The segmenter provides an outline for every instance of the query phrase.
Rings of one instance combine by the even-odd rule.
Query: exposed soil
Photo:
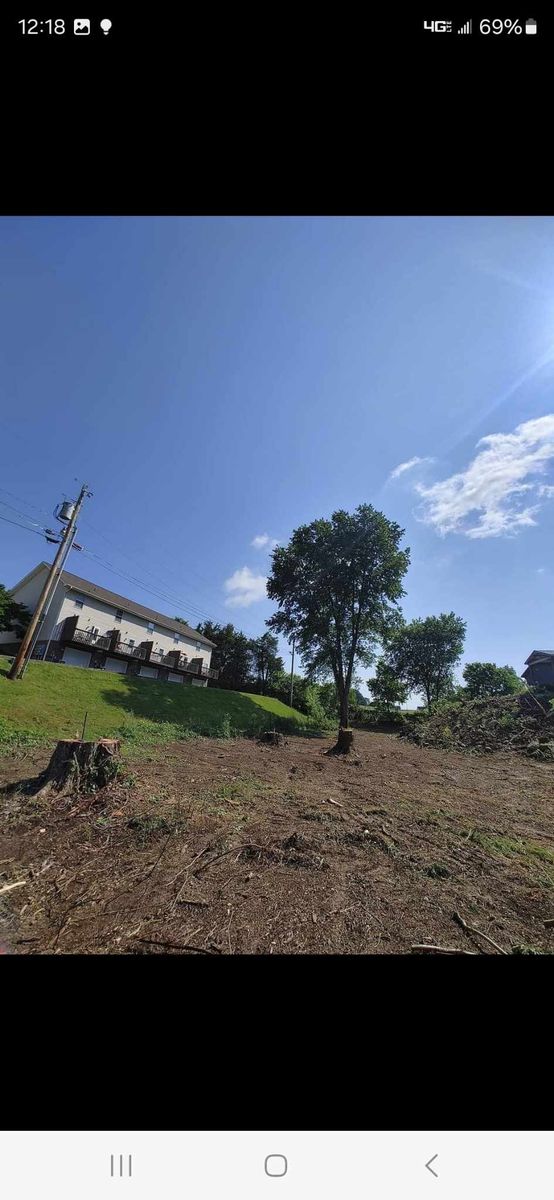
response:
[[[0,845],[0,921],[7,950],[17,954],[128,953],[252,954],[409,953],[414,943],[491,954],[500,952],[482,938],[463,930],[452,917],[455,912],[507,951],[551,951],[554,932],[543,923],[554,916],[554,766],[506,752],[477,757],[454,751],[420,748],[393,735],[356,732],[354,753],[344,759],[324,754],[335,740],[291,738],[275,747],[252,740],[202,739],[153,748],[146,757],[125,767],[121,779],[92,796],[42,800],[20,791],[5,790]],[[0,785],[20,783],[45,768],[49,752],[0,760]],[[11,882],[22,885],[1,893]]]

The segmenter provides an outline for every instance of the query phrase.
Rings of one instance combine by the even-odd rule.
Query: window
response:
[[[83,601],[79,600],[74,600],[74,604],[77,609],[82,609],[83,607]]]
[[[195,649],[198,651],[199,650],[201,650],[202,646],[201,642],[197,641],[195,645]]]
[[[129,638],[128,643],[130,647],[134,647],[135,645],[135,639],[130,639]]]
[[[174,642],[174,643],[178,644],[180,641],[180,635],[177,633],[175,633],[173,638]]]
[[[120,622],[122,620],[123,614],[123,610],[119,609],[117,609],[115,615],[115,620]]]
[[[154,624],[155,623],[149,622],[148,623],[147,627],[150,632],[154,632],[155,627]]]

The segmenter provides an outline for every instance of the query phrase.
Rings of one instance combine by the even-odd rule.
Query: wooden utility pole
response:
[[[8,675],[8,679],[15,680],[21,678],[27,662],[31,655],[41,627],[47,613],[56,586],[76,533],[76,520],[85,497],[91,494],[87,484],[83,484],[79,495],[70,518],[62,534],[59,549],[52,564],[31,620]]]
[[[293,635],[292,644],[292,663],[291,668],[290,691],[290,708],[293,704],[293,690],[294,668],[295,639]]]

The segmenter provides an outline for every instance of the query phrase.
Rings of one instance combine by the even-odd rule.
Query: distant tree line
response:
[[[278,651],[278,638],[269,631],[256,639],[249,638],[231,623],[223,624],[206,621],[197,626],[199,632],[216,644],[210,664],[219,671],[218,679],[209,679],[209,686],[237,691],[254,692],[276,698],[288,705],[290,701],[291,678]],[[324,724],[337,721],[339,714],[339,700],[335,683],[330,681],[319,683],[305,676],[295,673],[292,680],[293,690],[293,707],[311,718]],[[356,685],[350,690],[350,703],[354,706],[366,706],[369,702]]]
[[[464,685],[456,685],[453,671],[462,658],[466,627],[465,622],[451,612],[405,623],[396,630],[386,646],[383,656],[377,661],[375,677],[367,681],[376,704],[389,714],[405,702],[409,693],[419,694],[424,700],[428,711],[439,702],[450,699],[478,699],[522,693],[528,688],[513,667],[507,666],[500,667],[490,662],[472,662],[465,665],[463,672]]]
[[[453,672],[462,657],[466,626],[461,618],[451,612],[396,625],[385,646],[383,654],[375,661],[375,675],[366,681],[372,700],[364,696],[359,687],[361,680],[356,678],[348,696],[349,711],[355,721],[389,720],[399,713],[410,693],[420,695],[428,710],[443,700],[457,698],[475,699],[522,693],[527,687],[513,667],[484,662],[466,663],[463,672],[464,685],[456,685]],[[249,638],[230,623],[223,625],[207,621],[198,626],[199,632],[216,644],[211,663],[220,673],[217,680],[210,680],[209,686],[272,696],[289,705],[291,679],[278,652],[278,638],[269,631],[257,639]],[[340,716],[340,697],[334,680],[319,682],[312,676],[295,674],[293,678],[293,707],[323,724],[336,721]]]
[[[217,680],[209,680],[209,686],[271,696],[290,703],[290,677],[278,652],[277,634],[293,639],[304,674],[293,678],[293,706],[315,721],[339,721],[338,740],[332,752],[347,753],[353,743],[349,717],[365,717],[368,704],[358,687],[356,668],[373,666],[375,673],[367,682],[372,698],[370,710],[373,717],[397,715],[411,693],[421,697],[428,711],[448,698],[476,699],[513,694],[527,689],[513,668],[488,662],[467,662],[463,672],[464,686],[455,684],[455,671],[462,659],[467,623],[452,611],[405,622],[400,606],[404,578],[410,563],[410,549],[401,545],[405,530],[368,504],[360,504],[353,513],[340,510],[294,530],[287,545],[279,545],[273,550],[266,594],[278,607],[266,623],[269,631],[252,640],[232,625],[205,621],[197,629],[215,645],[211,664],[220,671]],[[0,630],[24,622],[24,610],[0,587]]]

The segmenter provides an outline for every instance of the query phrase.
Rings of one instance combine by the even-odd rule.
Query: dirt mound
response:
[[[546,761],[554,761],[554,713],[547,713],[527,694],[522,696],[514,696],[475,700],[454,701],[441,707],[428,717],[424,715],[414,721],[407,723],[399,735],[422,746],[484,753],[510,749]]]

